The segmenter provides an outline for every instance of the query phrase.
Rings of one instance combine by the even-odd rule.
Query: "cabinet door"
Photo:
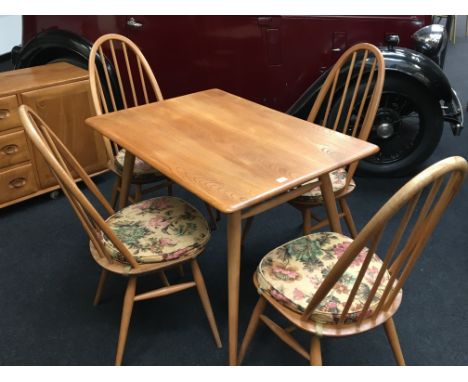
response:
[[[104,144],[101,136],[85,124],[85,119],[91,116],[93,109],[89,92],[89,80],[78,82],[31,91],[21,94],[21,101],[35,110],[58,136],[89,174],[95,173],[105,169],[107,165],[107,158]],[[34,157],[41,187],[45,188],[57,184],[40,153],[34,149]]]

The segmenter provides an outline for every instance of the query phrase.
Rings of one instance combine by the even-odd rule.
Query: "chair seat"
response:
[[[336,193],[344,188],[346,184],[347,171],[343,168],[341,168],[331,172],[330,175],[331,183],[333,188],[333,192]],[[323,197],[321,191],[320,186],[317,186],[306,193],[302,195],[297,198],[298,200],[305,201],[316,204],[321,204],[323,201]],[[352,178],[349,185],[347,189],[349,193],[357,186]],[[317,181],[317,179],[314,179],[306,183],[306,184]]]
[[[153,263],[174,260],[183,256],[187,256],[202,250],[210,238],[210,231],[207,222],[200,212],[180,198],[164,196],[146,200],[124,208],[108,218],[107,222],[116,235],[126,246],[138,263]],[[125,263],[125,259],[108,238],[103,235],[102,240],[106,248],[115,260]]]
[[[296,239],[278,247],[267,254],[261,261],[257,269],[256,274],[260,291],[268,294],[283,305],[292,310],[301,313],[305,310],[310,300],[332,268],[353,240],[341,234],[329,232],[320,232]],[[352,289],[368,250],[364,248],[329,293],[322,301],[311,316],[312,321],[322,323],[337,323],[340,318],[349,295]],[[345,319],[345,323],[351,323],[356,321],[360,314],[383,262],[374,254],[366,273]],[[390,275],[386,270],[381,284],[373,299],[366,316],[374,310],[379,302]]]
[[[143,178],[151,176],[151,177],[158,176],[163,176],[159,171],[155,169],[145,162],[137,157],[135,157],[135,162],[133,172],[133,178]],[[116,169],[121,173],[123,171],[125,156],[125,149],[121,149],[117,154],[114,161]]]

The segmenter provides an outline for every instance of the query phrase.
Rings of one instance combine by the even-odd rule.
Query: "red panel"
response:
[[[132,29],[126,25],[129,16],[24,16],[24,41],[28,40],[41,30],[56,27],[72,31],[92,41],[104,33],[116,32],[127,36],[138,44],[149,61],[157,77],[164,95],[167,98],[208,88],[217,87],[280,110],[286,110],[318,76],[323,69],[333,64],[341,53],[332,50],[338,48],[346,48],[358,42],[369,42],[383,46],[386,34],[399,34],[402,46],[411,47],[410,35],[431,21],[430,16],[231,16],[132,16],[144,26],[140,29]]]

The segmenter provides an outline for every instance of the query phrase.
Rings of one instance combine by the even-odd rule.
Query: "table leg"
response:
[[[232,366],[237,365],[238,322],[239,298],[240,259],[241,261],[241,211],[230,213],[227,217],[228,265],[228,289],[229,323],[229,364]]]
[[[121,177],[119,209],[123,208],[127,205],[129,190],[131,182],[135,160],[135,156],[127,150],[126,151],[124,161],[124,165]]]
[[[319,177],[321,184],[321,190],[324,201],[325,206],[330,224],[331,229],[333,232],[342,233],[342,229],[341,226],[334,193],[329,174],[324,174]]]

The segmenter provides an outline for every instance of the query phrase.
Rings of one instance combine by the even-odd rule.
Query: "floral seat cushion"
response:
[[[330,177],[333,190],[334,194],[335,193],[341,190],[345,187],[347,175],[347,171],[343,168],[330,172]],[[323,199],[321,191],[320,186],[317,186],[299,197],[300,199],[319,204],[323,202]],[[348,186],[348,190],[351,191],[357,186],[352,178]],[[315,182],[318,179],[314,179],[307,183]]]
[[[312,297],[337,261],[343,254],[353,240],[341,234],[328,232],[320,232],[301,237],[278,247],[267,254],[261,261],[256,272],[260,290],[268,294],[282,304],[295,311],[301,313],[305,310]],[[337,323],[352,289],[368,250],[364,248],[329,293],[322,301],[311,316],[312,321],[322,323]],[[346,323],[356,321],[360,314],[382,265],[382,261],[374,254],[366,273],[345,319]],[[377,306],[390,276],[386,271],[367,313],[371,313]]]
[[[167,261],[176,259],[182,256],[186,256],[203,248],[210,238],[210,231],[207,222],[200,212],[180,198],[166,196],[145,200],[122,209],[107,219],[108,224],[117,236],[126,246],[138,263],[150,263]],[[125,259],[109,239],[103,235],[102,239],[105,246],[114,259],[121,262],[126,262]]]
[[[135,162],[133,172],[133,177],[138,178],[149,176],[162,176],[162,174],[158,171],[142,160],[135,156]],[[122,172],[123,171],[125,156],[125,149],[121,149],[115,157],[115,165],[118,171]]]

